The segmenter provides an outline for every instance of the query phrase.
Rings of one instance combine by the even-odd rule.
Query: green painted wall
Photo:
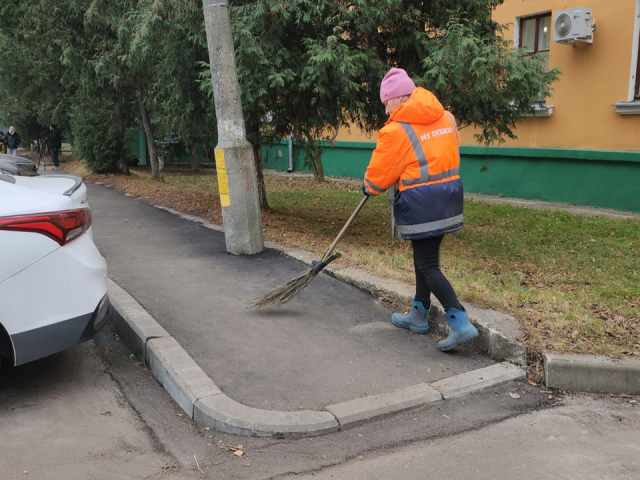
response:
[[[592,206],[627,211],[640,212],[640,152],[566,149],[550,149],[464,146],[461,150],[461,175],[467,192],[488,194]],[[362,178],[375,144],[371,142],[336,142],[335,148],[325,144],[322,158],[326,175]],[[265,168],[284,170],[288,169],[288,150],[286,141],[263,146],[263,159]],[[294,144],[294,171],[311,171],[303,165],[304,152]],[[484,173],[480,170],[487,159],[489,170]]]
[[[140,161],[140,165],[147,165],[147,153],[146,136],[143,130],[138,130],[138,129],[131,134],[132,138],[129,149],[132,155]],[[186,155],[169,160],[173,164],[180,163],[186,163],[190,164],[191,160],[190,155]],[[214,162],[215,160],[204,155],[203,152],[199,152],[198,159],[199,163],[204,163],[209,164]]]
[[[137,130],[131,134],[132,138],[130,145],[130,151],[133,156],[139,160],[141,165],[147,165],[147,150],[145,132],[141,130]]]
[[[363,176],[371,156],[371,153],[375,147],[375,143],[367,142],[336,142],[336,146],[332,147],[326,144],[322,144],[322,157],[325,174],[330,176],[353,177],[359,178]],[[287,140],[269,145],[263,145],[262,149],[263,161],[263,166],[270,169],[287,170],[289,165]],[[294,140],[293,154],[294,158],[294,171],[312,172],[304,165],[305,153]]]

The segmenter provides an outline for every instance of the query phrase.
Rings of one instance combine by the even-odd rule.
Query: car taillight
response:
[[[92,222],[92,217],[90,209],[78,209],[56,212],[35,214],[6,217],[0,217],[0,230],[11,231],[31,232],[45,235],[58,243],[62,246],[69,242],[88,230]]]

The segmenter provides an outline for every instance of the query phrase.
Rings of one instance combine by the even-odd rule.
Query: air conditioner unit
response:
[[[593,43],[593,39],[595,30],[595,21],[592,15],[592,8],[586,7],[577,7],[575,8],[556,12],[554,18],[554,41],[563,44],[573,45],[575,41],[579,41],[589,43]]]

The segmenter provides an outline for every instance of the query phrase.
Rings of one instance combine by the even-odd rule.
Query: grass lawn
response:
[[[480,306],[510,313],[520,321],[524,331],[530,362],[536,365],[542,352],[585,353],[619,356],[640,356],[640,221],[581,216],[473,201],[465,201],[465,228],[460,232],[446,237],[442,250],[442,267],[462,300]],[[362,197],[361,190],[353,185],[334,182],[318,184],[311,179],[267,175],[266,181],[270,211],[263,214],[265,238],[289,246],[305,249],[321,254],[330,243]],[[215,171],[203,168],[197,175],[179,167],[172,167],[165,174],[166,183],[151,182],[148,169],[134,168],[130,177],[119,175],[87,175],[81,163],[69,162],[64,168],[92,180],[111,184],[118,189],[157,204],[205,217],[215,223],[222,223]],[[370,200],[339,246],[344,255],[337,263],[365,268],[379,276],[414,282],[411,246],[405,242],[391,242],[388,199],[384,195]]]

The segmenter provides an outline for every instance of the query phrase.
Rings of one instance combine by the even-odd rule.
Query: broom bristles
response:
[[[312,281],[323,268],[341,255],[340,253],[334,253],[325,261],[323,266],[317,272],[313,269],[303,272],[294,278],[259,297],[245,304],[244,308],[251,308],[264,309],[282,305],[290,301]]]

